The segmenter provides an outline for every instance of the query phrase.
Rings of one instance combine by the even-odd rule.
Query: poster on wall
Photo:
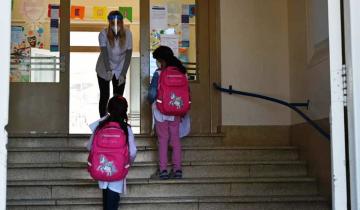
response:
[[[59,50],[59,15],[60,5],[56,4],[53,4],[50,6],[51,10],[50,15],[51,13],[50,26],[50,51],[53,52],[58,52]]]
[[[167,46],[171,48],[175,56],[178,57],[179,53],[179,40],[178,35],[165,35],[165,34],[160,36],[160,45],[162,45]]]
[[[122,15],[123,15],[124,19],[126,19],[130,21],[131,22],[133,22],[133,18],[132,7],[119,7],[119,10]]]
[[[168,26],[170,26],[176,28],[179,26],[181,17],[181,5],[180,1],[176,0],[169,0],[167,1],[168,17]]]
[[[11,29],[11,46],[12,52],[14,49],[21,48],[27,47],[26,46],[24,31],[24,27],[20,26],[12,26]]]
[[[41,22],[43,22],[46,15],[47,4],[46,4],[45,0],[26,0],[25,2],[24,0],[21,6],[22,10],[22,14],[25,20],[30,23],[34,25],[36,25]]]
[[[29,26],[25,27],[25,32],[24,34],[26,38],[27,46],[34,48],[44,48],[44,28],[41,26],[38,27],[34,29],[31,28],[33,27],[27,27]]]
[[[43,22],[45,22],[45,18],[47,13],[47,5],[45,0],[26,0],[21,3],[21,10],[20,10],[22,15],[25,20],[25,28],[24,32],[28,46],[35,48],[43,48],[44,46],[44,29],[42,25]]]
[[[166,29],[168,26],[168,21],[167,6],[153,6],[151,7],[150,18],[150,30],[158,30],[158,31]]]
[[[24,27],[20,26],[12,26],[11,29],[11,58],[10,62],[11,66],[10,71],[10,81],[13,82],[29,82],[30,80],[30,62],[31,48],[27,47],[26,38],[24,34]]]
[[[107,7],[103,6],[94,6],[93,9],[93,19],[98,20],[106,20],[107,18],[107,14],[108,12]]]
[[[180,47],[179,50],[179,57],[178,57],[182,62],[187,63],[189,62],[188,52],[188,48],[184,47]]]
[[[181,35],[183,43],[184,42],[189,42],[190,40],[190,35],[189,24],[182,24],[182,30]],[[184,45],[183,47],[185,47]]]
[[[85,7],[83,6],[71,6],[71,16],[70,14],[71,19],[79,19],[83,20],[85,16]]]
[[[11,55],[10,66],[10,81],[13,82],[30,82],[30,72],[31,66],[30,61],[31,49],[32,48],[29,47],[21,49],[21,53],[20,51],[16,52],[21,54],[19,55]]]
[[[181,30],[181,47],[185,48],[189,48],[190,46],[190,28],[189,24],[190,20],[190,11],[191,5],[185,4],[183,4],[182,7]]]
[[[150,48],[152,51],[156,49],[156,48],[160,46],[160,36],[161,36],[160,32],[156,31],[158,30],[153,29],[150,33]]]

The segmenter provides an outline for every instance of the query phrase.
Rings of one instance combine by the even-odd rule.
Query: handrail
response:
[[[261,95],[259,94],[251,93],[242,91],[234,90],[233,91],[232,86],[229,86],[229,89],[224,88],[219,85],[215,83],[213,83],[213,85],[217,90],[231,94],[235,93],[236,94],[253,97],[258,98],[259,98],[277,103],[286,106],[290,108],[296,112],[303,118],[319,132],[327,139],[330,140],[330,134],[325,131],[317,124],[312,120],[305,114],[295,106],[297,104],[292,104],[285,101],[270,97]]]

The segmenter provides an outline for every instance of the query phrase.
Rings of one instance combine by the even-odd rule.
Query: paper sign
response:
[[[176,57],[179,55],[179,39],[177,35],[161,35],[160,38],[160,45],[167,46],[171,48],[173,52]]]
[[[123,15],[124,19],[128,19],[131,23],[133,21],[132,8],[133,7],[119,7],[119,10],[122,15]]]
[[[83,6],[71,6],[71,18],[74,19],[79,19],[83,20],[85,16],[85,7]]]
[[[21,26],[11,26],[11,41],[12,45],[16,45],[17,46],[21,44],[21,43],[25,43],[24,28]],[[25,47],[24,45],[23,47]]]
[[[57,28],[51,28],[51,33],[50,31],[51,35],[50,46],[50,50],[51,52],[55,52],[59,51],[59,47],[58,45],[59,41],[58,39],[59,33],[59,29]]]
[[[185,23],[187,24],[182,24],[182,34],[181,32],[182,37],[182,41],[189,41],[190,39],[190,37],[189,24]]]
[[[191,5],[185,4],[183,5],[182,6],[182,15],[190,15],[189,10],[190,12],[189,6]]]
[[[154,30],[152,29],[158,30],[162,30],[167,28],[168,26],[167,7],[165,6],[153,6],[151,7],[150,22],[150,30]]]
[[[59,17],[60,5],[56,4],[51,4],[49,5],[50,9],[49,16],[51,19],[59,19]]]
[[[59,50],[59,15],[60,5],[51,5],[51,10],[50,14],[51,18],[50,23],[50,51],[53,52],[58,52]]]
[[[105,20],[107,19],[107,15],[108,11],[107,12],[107,7],[94,6],[93,9],[93,19],[98,20]]]

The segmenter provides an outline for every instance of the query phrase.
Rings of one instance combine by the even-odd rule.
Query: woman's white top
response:
[[[120,193],[126,193],[126,177],[125,179],[118,181],[109,182],[103,181],[98,181],[99,188],[102,189],[107,189],[107,188],[115,192]],[[132,131],[131,127],[128,127],[128,134],[129,150],[131,163],[133,163],[136,157],[137,150],[135,140],[134,135]],[[99,120],[89,125],[89,126],[93,132],[94,132],[99,122],[100,121],[105,118],[103,118]],[[91,149],[92,139],[93,139],[91,136],[90,140],[87,145],[87,149],[89,150]]]
[[[126,29],[125,28],[126,38],[124,45],[125,46],[121,46],[120,43],[119,38],[115,38],[114,45],[114,47],[111,47],[107,37],[107,29],[104,29],[100,32],[99,37],[99,43],[100,47],[106,47],[108,52],[110,67],[114,76],[118,79],[123,68],[123,67],[125,60],[126,51],[132,49],[132,34],[130,30]]]

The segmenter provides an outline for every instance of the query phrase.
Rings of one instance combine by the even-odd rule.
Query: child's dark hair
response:
[[[117,122],[125,133],[126,135],[126,140],[128,143],[128,125],[129,127],[127,113],[128,105],[127,101],[124,97],[120,96],[113,96],[108,102],[107,108],[109,114],[107,118],[99,123],[99,125],[96,129],[101,129],[106,123],[111,122]]]
[[[166,62],[167,66],[174,66],[178,68],[181,72],[185,74],[186,73],[186,69],[183,65],[181,61],[177,58],[175,57],[173,52],[170,47],[164,46],[159,46],[158,48],[154,50],[153,54],[153,58],[158,60],[159,59],[160,59]]]

